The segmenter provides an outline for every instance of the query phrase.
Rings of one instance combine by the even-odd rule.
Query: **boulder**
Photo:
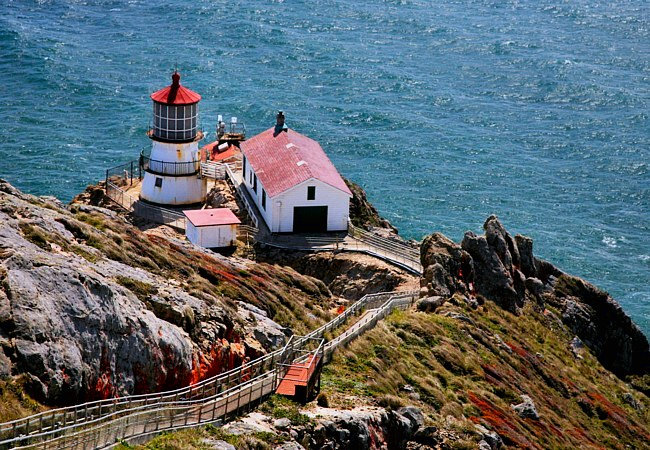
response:
[[[236,447],[222,440],[207,439],[203,439],[202,443],[207,447],[213,450],[236,450]]]
[[[650,372],[650,348],[646,337],[625,313],[617,302],[608,294],[582,279],[563,274],[558,277],[551,294],[545,296],[546,300],[562,312],[562,322],[571,329],[594,354],[605,368],[620,376],[635,374],[643,375]]]
[[[537,411],[534,403],[532,399],[527,395],[520,395],[522,402],[515,405],[511,405],[511,407],[520,417],[525,418],[529,418],[535,420],[539,420],[539,415]]]
[[[283,431],[288,430],[291,426],[291,421],[287,418],[279,418],[273,421],[273,426],[277,429]]]

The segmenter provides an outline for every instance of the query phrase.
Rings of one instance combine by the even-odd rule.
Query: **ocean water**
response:
[[[646,334],[650,333],[650,4],[644,0],[625,0],[616,2],[528,0],[470,0],[408,1],[368,0],[208,1],[204,0],[120,1],[4,1],[0,5],[0,175],[27,192],[68,199],[103,176],[105,168],[136,157],[149,142],[145,135],[151,112],[149,93],[168,84],[172,69],[178,67],[184,84],[202,94],[201,111],[203,128],[213,137],[217,113],[240,118],[251,135],[273,125],[276,110],[284,109],[289,126],[320,141],[342,173],[363,186],[378,209],[408,237],[418,238],[438,230],[459,241],[466,230],[480,231],[486,216],[496,213],[510,231],[534,237],[535,253],[611,292]]]

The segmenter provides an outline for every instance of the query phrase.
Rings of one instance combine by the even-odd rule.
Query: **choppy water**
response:
[[[530,0],[350,1],[208,1],[204,0],[126,1],[1,1],[0,6],[0,175],[30,193],[56,195],[65,200],[102,176],[104,168],[134,157],[149,142],[144,135],[150,116],[149,93],[168,83],[171,69],[179,67],[185,84],[203,94],[202,126],[212,132],[217,113],[238,116],[252,134],[273,125],[275,110],[284,109],[290,126],[319,140],[343,173],[364,186],[377,207],[409,237],[417,238],[437,229],[459,240],[466,229],[478,231],[488,214],[497,213],[511,232],[522,232],[535,238],[536,253],[610,291],[640,326],[650,335],[650,30],[650,8],[645,0],[611,2]]]

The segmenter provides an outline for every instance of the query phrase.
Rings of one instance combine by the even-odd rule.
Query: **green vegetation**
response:
[[[322,388],[332,407],[350,407],[365,402],[391,408],[410,403],[422,408],[432,424],[440,428],[450,428],[460,436],[458,446],[475,445],[474,423],[480,423],[498,432],[508,445],[550,448],[576,448],[598,442],[610,448],[621,448],[626,444],[642,447],[650,437],[647,425],[650,421],[650,403],[645,396],[609,373],[586,350],[583,359],[576,359],[568,347],[572,336],[559,327],[550,310],[541,312],[529,305],[521,316],[515,316],[488,302],[478,310],[447,304],[436,315],[412,311],[395,312],[375,328],[335,354],[333,361],[324,368]],[[532,397],[540,414],[540,420],[520,419],[509,406],[520,402],[522,393]],[[631,392],[645,407],[638,411],[622,400],[625,392]],[[460,318],[445,317],[445,313],[458,314]]]
[[[6,422],[30,415],[46,409],[46,408],[25,393],[23,387],[23,381],[20,379],[0,379],[0,422]]]
[[[122,276],[117,276],[116,281],[121,285],[133,292],[140,300],[145,301],[157,293],[157,288],[152,285],[148,283]]]
[[[280,395],[272,395],[260,408],[260,410],[265,413],[274,418],[286,418],[290,420],[293,425],[305,425],[311,422],[310,418],[300,412],[300,405],[288,398]]]
[[[133,446],[123,443],[119,444],[116,448],[118,450],[137,449],[142,450],[173,450],[177,449],[198,450],[206,450],[214,448],[210,441],[222,440],[234,446],[238,449],[247,450],[267,450],[286,441],[286,438],[271,433],[263,432],[259,432],[247,435],[236,435],[227,433],[218,427],[209,425],[204,427],[198,428],[187,429],[180,431],[168,433],[164,433],[156,437],[143,446]]]

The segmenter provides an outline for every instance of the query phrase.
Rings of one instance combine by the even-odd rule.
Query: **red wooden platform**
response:
[[[287,372],[278,386],[276,393],[281,395],[292,396],[296,396],[296,386],[307,386],[315,372],[320,359],[320,355],[314,355],[303,363],[295,363],[290,365]]]

